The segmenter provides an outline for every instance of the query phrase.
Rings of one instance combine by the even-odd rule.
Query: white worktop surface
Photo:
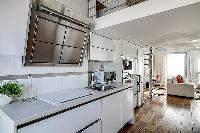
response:
[[[6,105],[0,108],[14,123],[15,125],[16,126],[44,116],[54,113],[58,111],[72,107],[88,101],[89,101],[105,96],[131,86],[133,84],[127,83],[115,83],[115,86],[116,88],[105,92],[97,91],[89,89],[85,89],[84,88],[77,89],[81,92],[85,93],[85,90],[89,93],[91,93],[94,95],[90,95],[86,97],[68,102],[65,103],[61,105],[57,106],[54,105],[44,101],[38,100],[24,101],[20,101]],[[65,90],[61,92],[64,94],[70,94],[71,90],[70,88],[70,90]],[[50,94],[45,94],[46,97],[51,97],[52,93],[48,93]],[[66,95],[66,99],[69,99],[69,96],[71,95]],[[59,98],[59,96],[60,92],[57,92]],[[65,95],[62,95],[62,99],[63,99]]]

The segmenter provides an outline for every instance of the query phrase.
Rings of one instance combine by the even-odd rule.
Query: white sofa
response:
[[[195,91],[195,85],[191,83],[167,83],[167,94],[172,95],[182,96],[189,97],[194,97]]]

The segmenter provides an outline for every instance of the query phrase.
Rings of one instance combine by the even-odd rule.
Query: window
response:
[[[168,54],[167,57],[167,67],[168,77],[173,77],[179,75],[185,76],[185,53],[178,53],[176,54]]]
[[[198,59],[198,72],[200,72],[200,59]]]

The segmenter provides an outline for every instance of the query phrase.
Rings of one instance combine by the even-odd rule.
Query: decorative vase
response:
[[[8,104],[11,103],[12,99],[13,98],[0,94],[0,106],[3,106]]]

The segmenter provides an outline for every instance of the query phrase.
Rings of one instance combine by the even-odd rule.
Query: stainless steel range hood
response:
[[[63,66],[70,65],[82,65],[85,53],[86,53],[89,35],[88,33],[92,27],[90,24],[90,20],[68,10],[66,6],[54,0],[32,0],[32,7],[30,19],[30,23],[26,50],[26,54],[24,60],[24,65],[27,66],[57,65],[65,65]]]

